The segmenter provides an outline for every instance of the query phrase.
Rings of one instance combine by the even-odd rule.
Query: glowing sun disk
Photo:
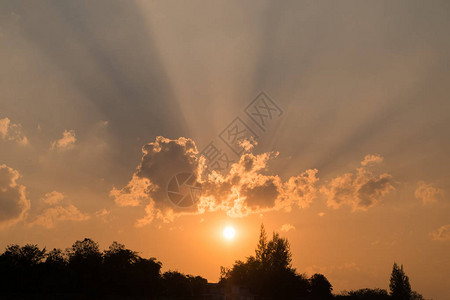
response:
[[[229,226],[228,226],[223,230],[223,234],[225,238],[231,240],[229,239],[233,239],[235,235],[235,231],[233,227]]]

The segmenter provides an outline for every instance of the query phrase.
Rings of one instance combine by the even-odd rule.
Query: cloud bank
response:
[[[177,216],[185,214],[197,214],[214,211],[223,211],[232,217],[242,217],[251,214],[283,209],[288,210],[294,205],[304,208],[308,207],[317,195],[317,170],[307,170],[284,181],[277,175],[268,174],[267,165],[270,160],[276,157],[279,153],[271,152],[256,155],[249,152],[254,147],[248,147],[249,143],[242,144],[245,152],[226,174],[221,174],[214,171],[210,173],[206,169],[204,157],[200,157],[196,146],[193,140],[183,137],[173,140],[158,136],[155,141],[147,144],[142,149],[142,159],[131,179],[122,189],[114,188],[109,192],[118,206],[144,206],[145,216],[137,220],[136,226],[143,226],[151,222],[155,217],[167,222],[172,220]],[[167,185],[172,177],[183,172],[194,174],[197,182],[202,188],[198,201],[193,206],[186,208],[178,207],[167,198]]]
[[[182,215],[222,211],[231,217],[242,217],[277,210],[291,211],[293,207],[308,208],[320,194],[324,195],[328,207],[335,209],[349,205],[353,211],[369,209],[377,204],[394,189],[392,177],[388,173],[377,174],[372,170],[373,166],[382,162],[384,157],[377,155],[366,155],[356,170],[336,177],[326,184],[319,186],[318,169],[309,169],[283,180],[278,174],[272,174],[268,167],[269,161],[278,157],[278,152],[270,152],[255,154],[251,152],[254,148],[250,142],[242,144],[244,152],[236,163],[232,164],[229,170],[224,173],[209,171],[205,164],[205,159],[199,155],[196,145],[192,139],[181,137],[173,140],[159,136],[154,141],[143,146],[141,163],[137,167],[130,180],[121,188],[113,187],[110,193],[118,207],[143,207],[144,215],[136,221],[135,226],[140,227],[149,224],[156,218],[168,223],[176,217]],[[201,185],[201,193],[194,204],[188,207],[181,207],[168,196],[168,184],[177,174],[192,174],[196,184]],[[190,186],[184,187],[178,185],[179,193],[194,193]]]

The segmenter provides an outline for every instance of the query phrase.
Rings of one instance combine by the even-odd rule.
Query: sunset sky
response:
[[[393,261],[403,264],[413,289],[432,299],[450,299],[450,266],[450,1],[13,1],[0,1],[0,249],[11,243],[35,243],[46,248],[68,248],[74,241],[89,237],[98,242],[103,250],[116,240],[146,257],[155,257],[163,263],[163,269],[203,276],[213,283],[218,281],[220,268],[254,254],[261,222],[269,233],[276,231],[290,240],[294,267],[301,273],[323,273],[333,285],[335,292],[366,287],[387,289]],[[175,205],[168,196],[171,179],[180,174],[194,174],[201,191],[192,205]],[[212,171],[217,164],[203,156],[212,144],[233,163],[219,171]],[[239,145],[226,143],[231,134],[244,130],[247,134]],[[226,227],[234,228],[234,238],[227,230],[228,238],[222,233]]]

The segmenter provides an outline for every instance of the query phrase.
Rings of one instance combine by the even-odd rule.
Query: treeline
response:
[[[424,300],[423,296],[411,290],[409,279],[402,267],[394,263],[390,281],[390,293],[383,289],[363,289],[345,292],[335,296],[332,292],[332,285],[323,274],[315,274],[308,278],[305,274],[300,274],[292,266],[292,257],[288,240],[280,237],[278,233],[273,233],[272,240],[268,240],[263,226],[261,226],[259,241],[254,256],[250,256],[244,261],[238,261],[230,268],[221,267],[221,276],[220,283],[230,290],[234,286],[247,286],[253,294],[256,295],[256,299],[290,299],[323,300],[335,299],[350,300],[360,300],[364,299],[373,300]]]
[[[309,277],[296,271],[292,266],[292,256],[288,240],[274,233],[272,239],[268,240],[263,226],[261,226],[260,238],[254,254],[243,261],[237,261],[229,268],[221,267],[220,282],[214,285],[208,285],[207,280],[199,276],[185,275],[176,271],[161,272],[162,263],[153,258],[145,259],[136,252],[128,249],[124,245],[114,242],[104,251],[100,251],[97,243],[88,238],[76,242],[66,250],[55,249],[48,251],[32,244],[22,246],[10,244],[0,256],[0,299],[220,299],[240,299],[269,300],[288,299],[311,300],[363,300],[424,300],[420,294],[411,290],[409,279],[402,267],[394,263],[389,286],[390,291],[382,289],[363,289],[334,294],[332,285],[323,274],[315,274]]]
[[[199,299],[208,280],[198,276],[185,275],[175,271],[166,272],[161,274],[161,263],[154,258],[147,259],[141,257],[134,251],[125,248],[125,246],[116,242],[112,243],[108,250],[101,252],[97,243],[88,238],[81,241],[76,241],[70,248],[65,251],[58,249],[51,250],[41,249],[36,245],[28,244],[24,246],[12,245],[7,246],[5,252],[0,255],[0,299],[133,299]]]

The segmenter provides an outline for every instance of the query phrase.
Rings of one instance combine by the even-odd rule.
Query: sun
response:
[[[226,227],[225,227],[223,231],[223,235],[226,239],[230,240],[234,238],[235,234],[235,231],[233,227],[232,226],[228,226]]]

